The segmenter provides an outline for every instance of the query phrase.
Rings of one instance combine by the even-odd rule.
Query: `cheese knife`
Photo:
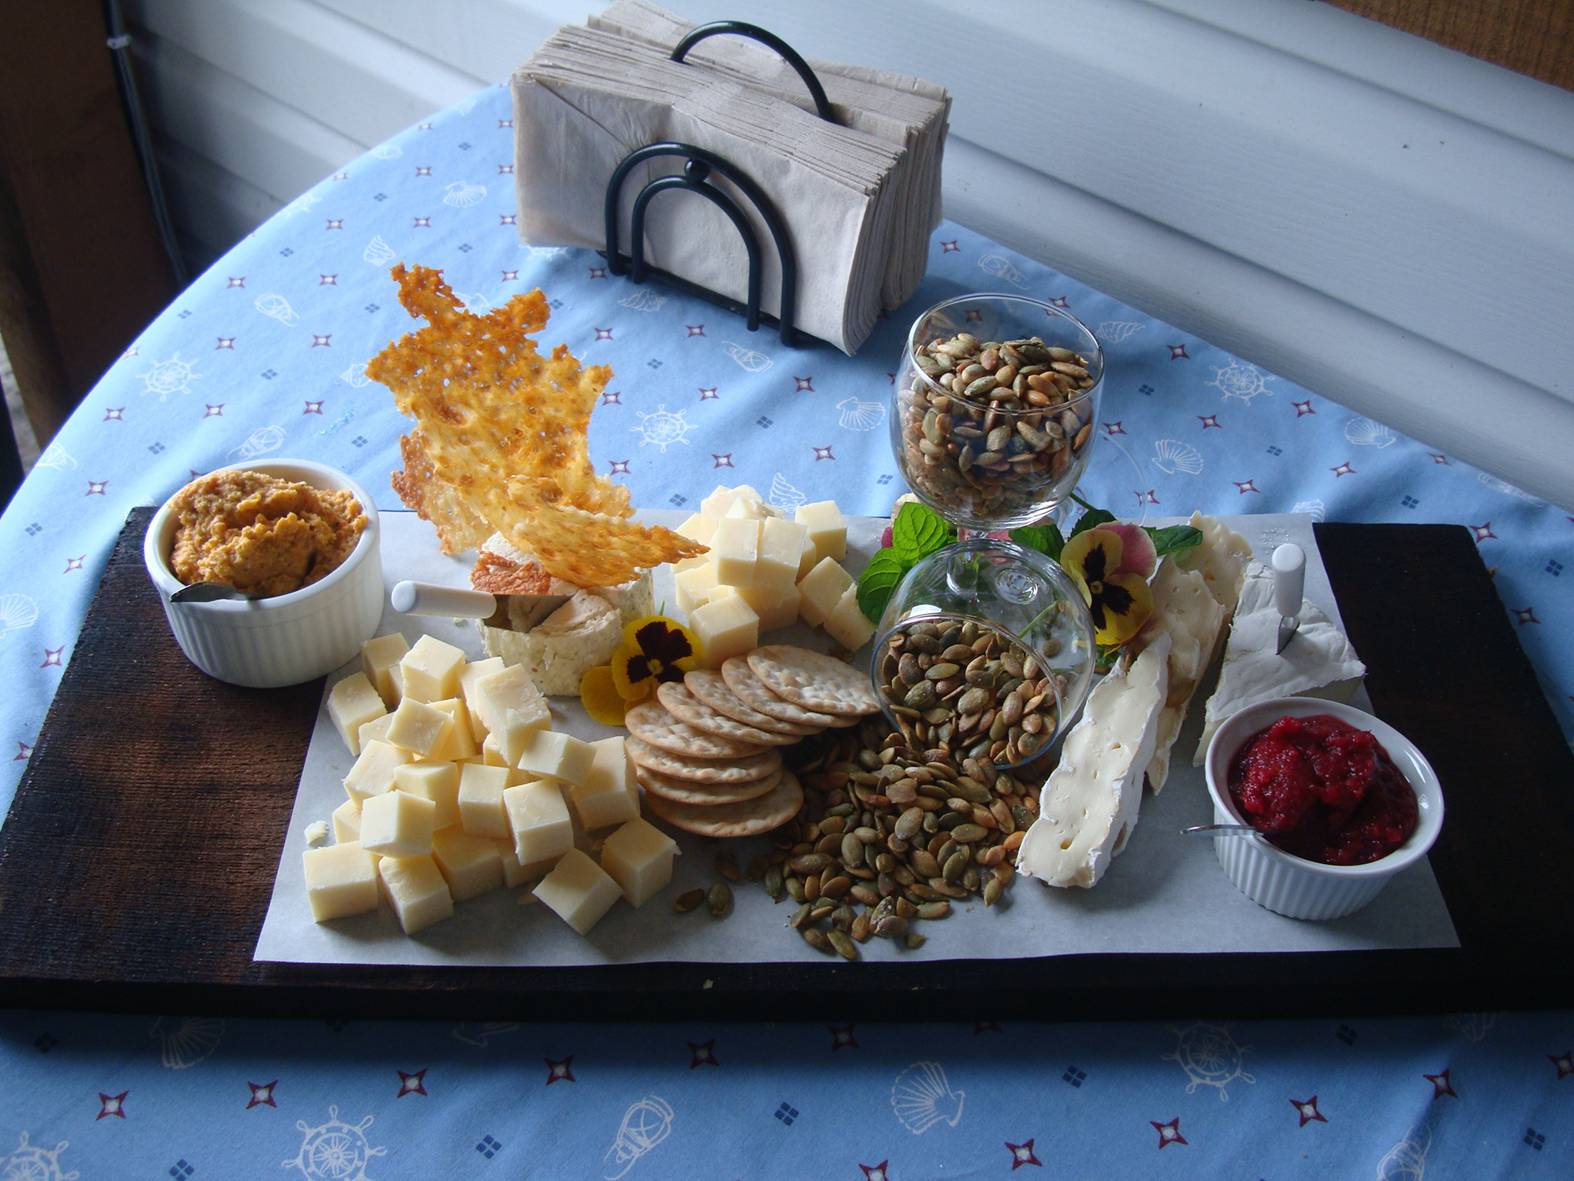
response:
[[[1277,630],[1276,654],[1283,652],[1298,630],[1300,613],[1304,598],[1305,553],[1299,545],[1287,542],[1277,547],[1272,554],[1270,563],[1273,572],[1276,606],[1280,617]]]
[[[569,595],[497,595],[472,589],[407,580],[395,584],[389,597],[395,611],[415,616],[482,619],[490,626],[519,631],[529,630],[569,600]]]

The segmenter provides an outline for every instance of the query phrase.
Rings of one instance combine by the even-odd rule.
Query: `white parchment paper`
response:
[[[1430,867],[1424,860],[1398,876],[1369,907],[1343,920],[1316,923],[1285,919],[1252,903],[1224,876],[1209,840],[1179,836],[1179,828],[1213,819],[1201,769],[1189,765],[1202,720],[1204,688],[1193,701],[1164,792],[1145,798],[1136,831],[1103,880],[1092,890],[1055,890],[1034,881],[1016,881],[1001,904],[986,910],[978,899],[962,905],[946,920],[919,924],[929,942],[913,953],[887,940],[872,940],[860,948],[867,959],[976,959],[1098,953],[1302,952],[1459,946],[1458,939]],[[541,904],[519,905],[525,886],[460,903],[453,917],[407,938],[389,910],[323,924],[313,923],[306,900],[302,864],[307,825],[325,819],[344,798],[341,782],[352,761],[323,710],[312,736],[255,960],[345,964],[573,966],[644,962],[779,962],[823,959],[784,924],[795,908],[788,900],[774,906],[760,885],[745,880],[734,885],[735,911],[719,922],[703,910],[674,915],[670,900],[684,890],[718,881],[712,857],[724,845],[735,849],[741,866],[767,842],[718,842],[675,832],[681,848],[672,885],[637,911],[620,901],[584,939]],[[382,514],[382,558],[388,584],[408,577],[467,586],[469,564],[440,555],[430,526],[409,512]],[[1252,544],[1260,561],[1283,541],[1296,541],[1307,551],[1306,596],[1337,622],[1340,616],[1314,541],[1310,517],[1262,515],[1228,519]],[[401,630],[412,642],[424,631],[458,645],[477,658],[484,654],[472,623],[403,617],[388,610],[381,631]],[[574,698],[553,699],[554,727],[591,740],[619,732],[587,720]],[[860,569],[887,522],[866,518],[851,522],[849,568]],[[669,571],[663,567],[655,591],[658,609],[674,610]],[[651,511],[645,518],[673,525],[683,514]],[[828,648],[823,635],[803,632],[804,642]],[[357,669],[351,664],[329,678],[329,685]],[[1363,690],[1353,704],[1370,709]]]

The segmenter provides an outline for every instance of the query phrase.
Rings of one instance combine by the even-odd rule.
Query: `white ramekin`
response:
[[[159,592],[172,633],[185,656],[201,670],[222,681],[248,687],[269,688],[299,684],[321,676],[355,658],[363,642],[374,635],[382,616],[384,591],[378,513],[368,492],[343,472],[306,460],[279,459],[241,463],[215,470],[251,470],[329,490],[349,490],[361,504],[367,524],[353,551],[340,566],[316,583],[289,594],[251,600],[172,604],[169,597],[183,585],[168,566],[176,525],[168,500],[152,517],[144,540],[143,557],[150,578]]]
[[[1330,715],[1354,727],[1372,732],[1414,789],[1419,805],[1418,825],[1409,839],[1395,851],[1375,862],[1353,866],[1331,866],[1285,853],[1264,839],[1251,836],[1215,836],[1215,851],[1226,874],[1251,899],[1275,913],[1298,919],[1327,920],[1351,914],[1369,903],[1396,874],[1425,856],[1439,834],[1445,807],[1438,777],[1424,755],[1404,736],[1377,717],[1344,704],[1318,699],[1288,697],[1261,702],[1232,715],[1219,728],[1208,745],[1205,762],[1206,780],[1217,823],[1248,824],[1236,811],[1228,789],[1229,764],[1245,741],[1283,716]]]

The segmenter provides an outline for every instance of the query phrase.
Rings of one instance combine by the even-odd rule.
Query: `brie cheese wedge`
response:
[[[1152,759],[1160,714],[1166,699],[1171,638],[1162,633],[1128,664],[1124,661],[1091,692],[1080,720],[1066,736],[1058,764],[1041,793],[1039,818],[1031,825],[1018,851],[1017,872],[1059,887],[1092,887],[1102,876],[1113,857],[1123,849],[1136,822],[1143,792],[1144,771]]]

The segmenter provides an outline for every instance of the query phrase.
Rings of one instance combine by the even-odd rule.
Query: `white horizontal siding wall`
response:
[[[956,98],[944,176],[948,215],[1204,338],[1567,506],[1574,505],[1574,96],[1329,7],[1295,0],[810,0],[668,0],[691,20],[737,17],[770,26],[810,57],[836,58],[914,72],[945,84]],[[564,0],[131,0],[128,7],[179,228],[212,254],[352,155],[512,70],[550,30],[601,5]]]

